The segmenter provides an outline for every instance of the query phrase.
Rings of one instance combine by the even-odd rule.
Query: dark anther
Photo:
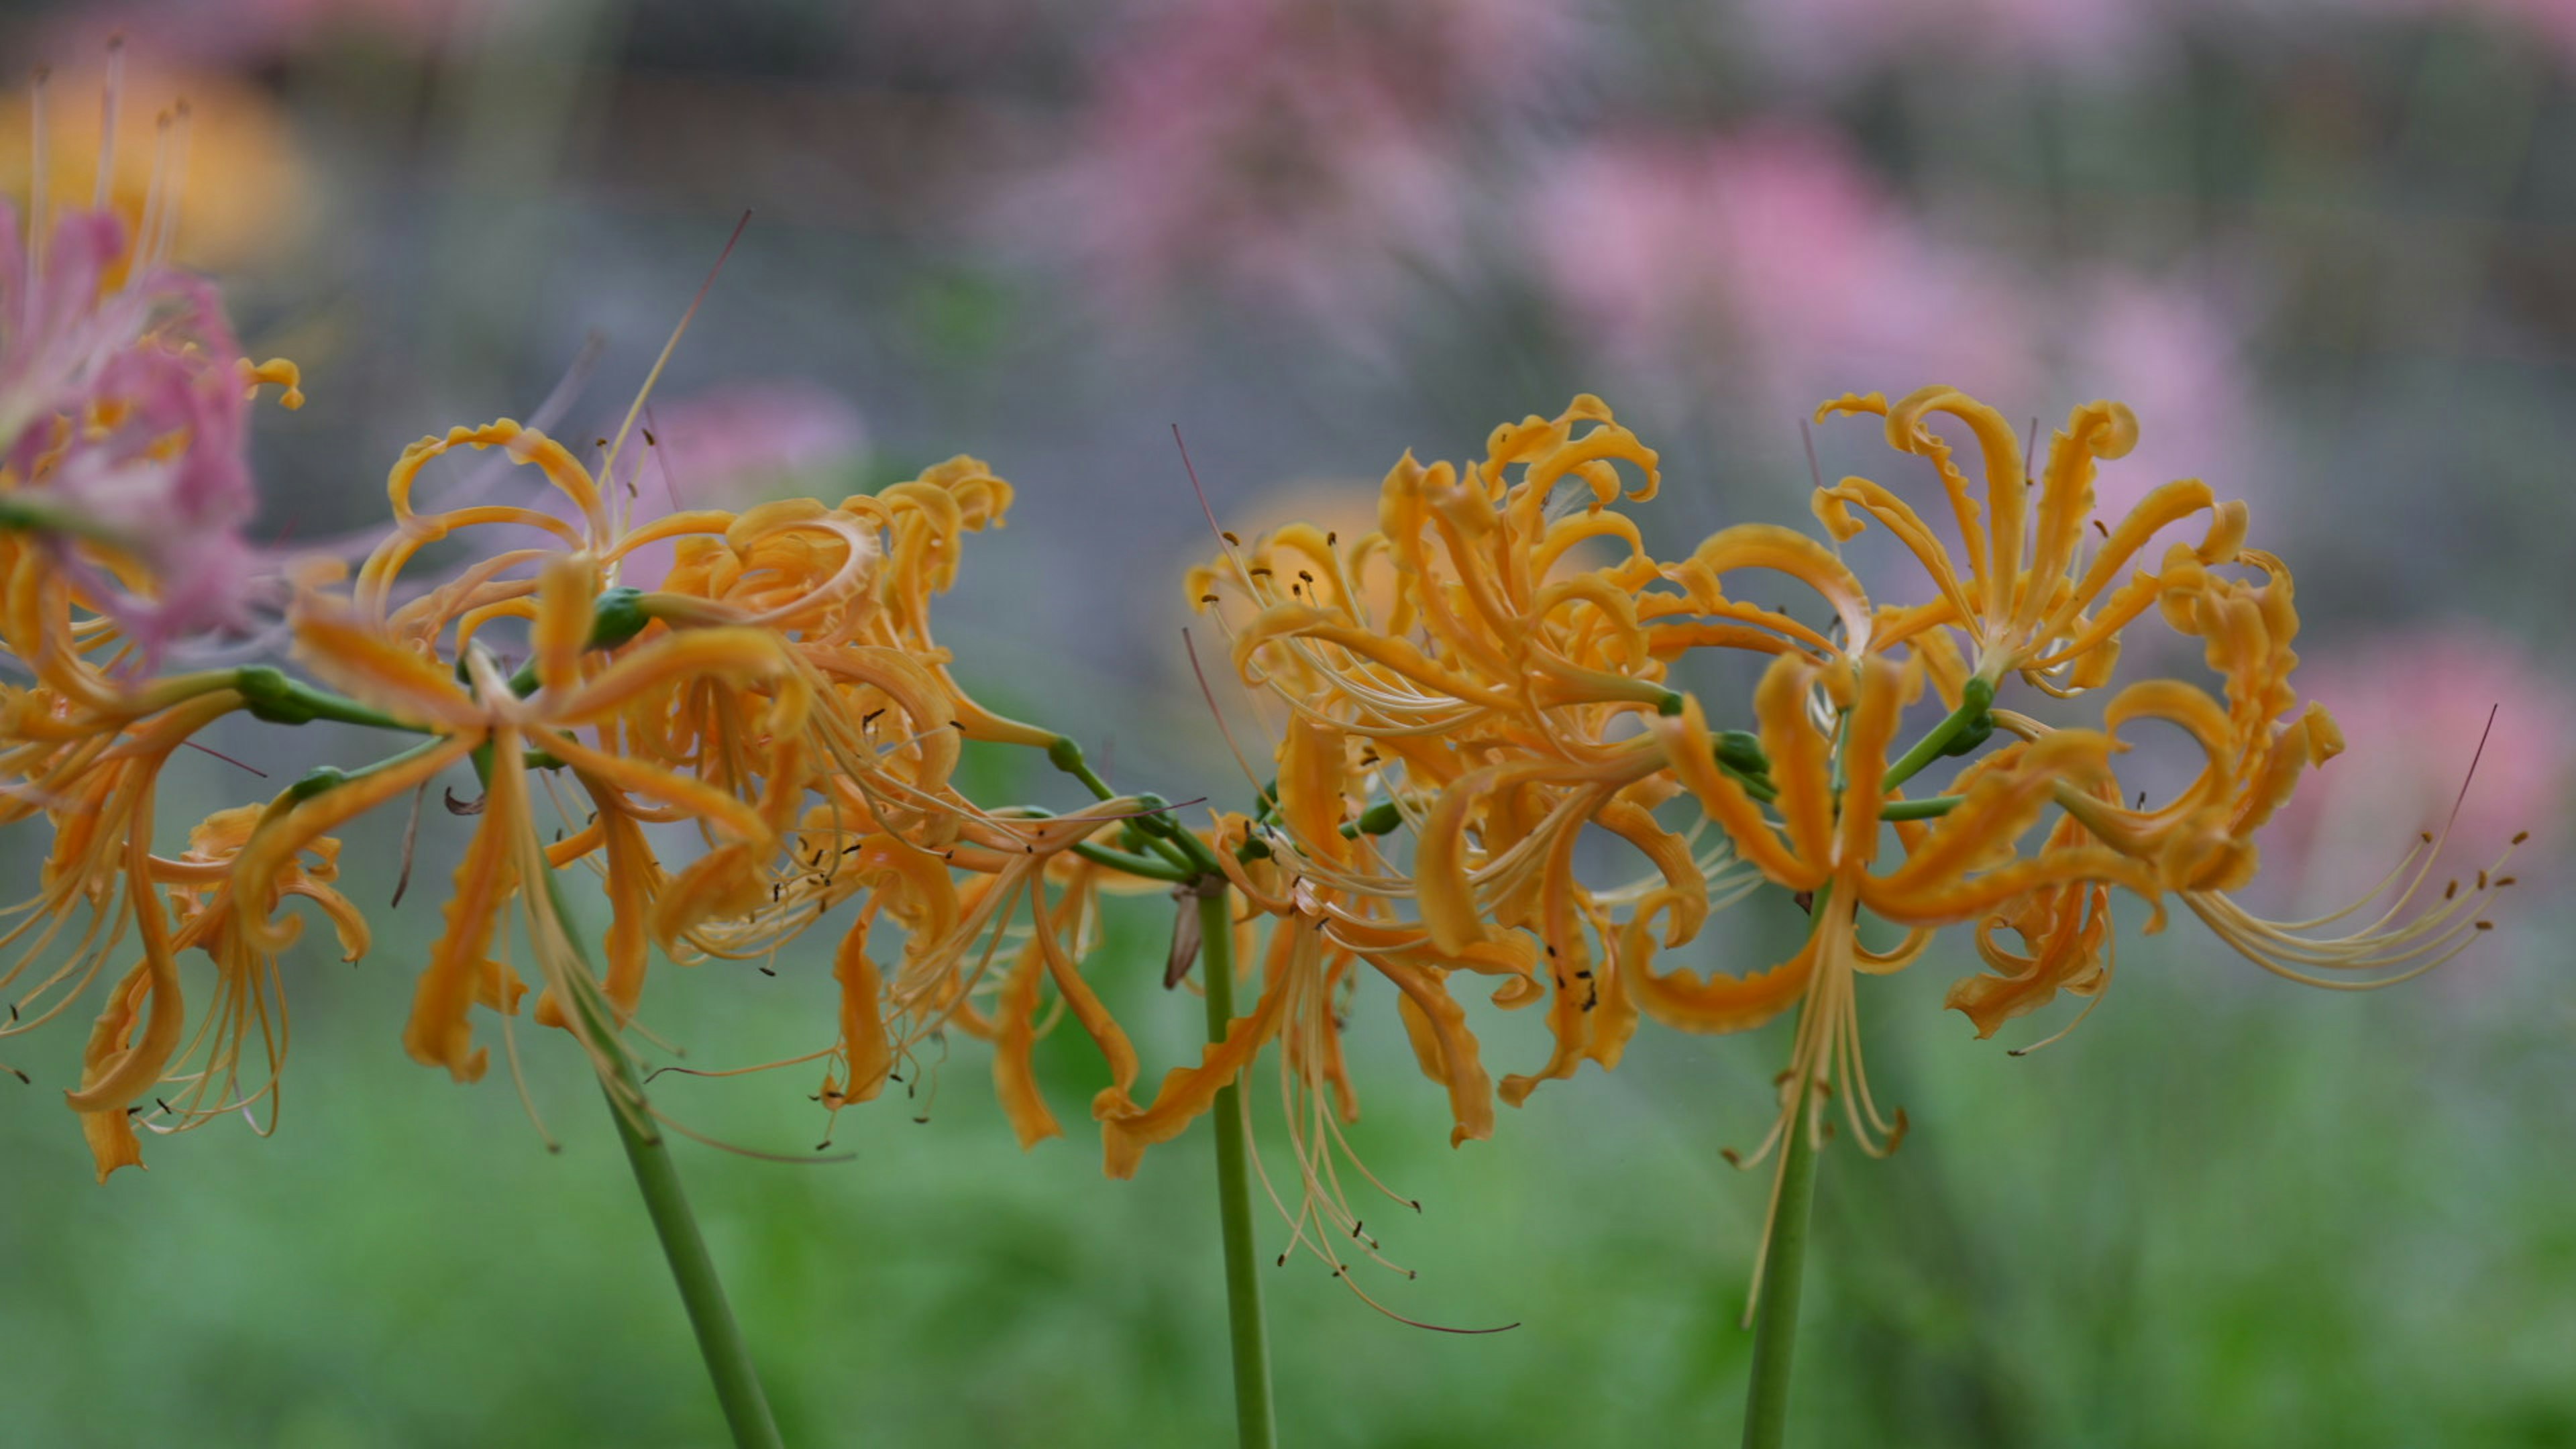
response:
[[[1802,911],[1812,915],[1814,908],[1814,895],[1812,891],[1799,891],[1793,895],[1793,903]]]
[[[443,788],[444,805],[453,816],[478,816],[486,809],[487,800],[480,795],[471,801],[461,800],[451,788]]]
[[[1229,545],[1240,546],[1241,540],[1237,535],[1230,531],[1221,532],[1221,536]]]
[[[755,968],[765,976],[774,977],[778,974],[774,968],[764,965]]]

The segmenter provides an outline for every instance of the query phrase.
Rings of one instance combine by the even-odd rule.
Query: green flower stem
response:
[[[1808,1128],[1809,1098],[1815,1087],[1810,1074],[1801,1072],[1795,1086],[1789,1130],[1784,1134],[1782,1174],[1768,1240],[1745,1416],[1744,1449],[1776,1449],[1783,1443],[1791,1368],[1815,1186],[1817,1158]],[[1831,882],[1819,888],[1812,905],[1814,929],[1822,929],[1831,905]]]
[[[325,792],[358,780],[396,768],[445,746],[446,740],[433,737],[402,751],[354,770],[344,770],[334,766],[317,766],[287,786],[272,809],[290,808]]]
[[[1178,827],[1166,814],[1148,814],[1136,822],[1154,851],[1180,873],[1175,879],[1186,879],[1202,873],[1215,874],[1219,868],[1203,848],[1191,849],[1196,840]],[[1116,792],[1090,767],[1078,743],[1069,737],[1059,735],[1046,751],[1050,763],[1063,772],[1073,776],[1102,801],[1118,798]],[[1160,805],[1159,797],[1141,797],[1148,805]]]
[[[1880,819],[1892,821],[1916,820],[1937,817],[1947,813],[1958,805],[1963,797],[1952,795],[1943,795],[1920,799],[1888,802],[1881,807]]]
[[[1964,688],[1962,703],[1889,767],[1882,781],[1882,789],[1894,790],[1937,759],[1954,752],[1965,738],[1970,749],[1981,734],[1969,739],[1970,732],[1983,721],[1990,733],[1993,685],[1981,679],[1972,678]]]
[[[1764,803],[1776,802],[1778,789],[1765,778],[1751,774],[1721,759],[1717,764],[1721,772],[1734,780],[1754,798]]]
[[[1765,1283],[1759,1307],[1743,1440],[1744,1449],[1777,1449],[1784,1441],[1792,1355],[1802,1293],[1802,1280],[1816,1176],[1816,1156],[1806,1126],[1808,1083],[1799,1083],[1794,1127],[1781,1146],[1786,1157],[1767,1253]]]
[[[1217,1091],[1212,1110],[1229,1313],[1239,1449],[1275,1449],[1277,1436],[1267,1337],[1252,1227],[1248,1136],[1237,1083]],[[1232,1020],[1234,975],[1231,894],[1219,878],[1204,881],[1197,894],[1202,950],[1202,975],[1210,1043],[1222,1043]]]
[[[246,710],[254,717],[267,722],[300,726],[320,719],[392,730],[426,734],[430,731],[290,677],[274,666],[256,665],[234,670],[229,686],[244,696]]]
[[[116,547],[129,547],[130,538],[73,509],[50,507],[33,497],[22,493],[0,498],[0,530],[61,535]]]
[[[643,1087],[615,1028],[589,993],[569,993],[584,1036],[614,1067],[614,1081],[601,1084],[618,1134],[679,1292],[737,1449],[782,1449],[783,1444],[748,1348],[729,1307],[717,1270],[689,1205],[667,1139],[649,1124]],[[554,873],[544,872],[543,883],[558,923],[569,921]],[[563,933],[585,971],[591,969],[585,944],[567,925]]]
[[[730,1310],[721,1282],[689,1205],[666,1138],[639,1130],[611,1095],[609,1107],[638,1186],[676,1282],[735,1444],[741,1449],[780,1449],[783,1443],[746,1344]],[[640,1093],[633,1066],[619,1054],[621,1085]]]
[[[644,591],[630,587],[618,587],[603,591],[595,600],[593,626],[585,644],[586,649],[613,649],[628,643],[652,621],[644,606]],[[514,695],[523,698],[533,695],[539,685],[535,660],[529,660],[509,678],[508,685]]]
[[[1083,841],[1071,847],[1076,854],[1095,863],[1141,878],[1180,883],[1192,878],[1180,868],[1165,861]]]

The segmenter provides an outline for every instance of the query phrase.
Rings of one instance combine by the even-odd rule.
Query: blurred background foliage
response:
[[[1181,569],[1208,546],[1166,427],[1178,422],[1228,523],[1371,516],[1370,484],[1403,449],[1461,457],[1496,423],[1599,391],[1666,456],[1665,497],[1641,512],[1667,545],[1741,518],[1802,519],[1809,479],[1797,418],[1823,396],[1949,380],[2043,418],[2101,394],[2133,403],[2146,438],[2105,494],[2192,474],[2255,505],[2256,538],[2298,569],[2310,691],[2353,739],[2268,844],[2273,903],[2341,903],[2448,809],[2492,705],[2498,722],[2460,817],[2469,850],[2532,829],[2517,914],[2444,976],[2384,996],[2324,997],[2259,976],[2185,922],[2126,951],[2110,1005],[2061,1045],[2011,1059],[2055,1019],[1983,1043],[1938,1005],[1957,945],[1867,993],[1877,1085],[1917,1126],[1895,1160],[1829,1159],[1798,1413],[1805,1442],[1935,1445],[2576,1445],[2576,1044],[2556,869],[2568,796],[2570,449],[2576,394],[2576,11],[2561,0],[1190,0],[1186,3],[142,0],[15,13],[0,53],[84,96],[111,31],[129,38],[139,93],[193,103],[183,254],[224,277],[249,349],[304,362],[314,405],[260,419],[267,538],[321,544],[379,518],[381,473],[409,438],[575,394],[560,432],[608,431],[741,210],[756,216],[656,395],[665,488],[690,504],[865,488],[970,450],[1022,488],[1009,531],[978,539],[940,627],[979,693],[1085,739],[1122,787],[1241,796],[1181,651]],[[213,1129],[157,1144],[151,1170],[96,1189],[48,1057],[0,1114],[1,1440],[38,1445],[703,1444],[718,1426],[681,1318],[575,1054],[523,1039],[544,1144],[505,1081],[461,1091],[401,1059],[395,1040],[434,899],[414,898],[355,969],[304,946],[289,982],[301,1031],[279,1136]],[[1749,1338],[1736,1329],[1764,1188],[1717,1159],[1765,1125],[1779,1042],[1642,1036],[1619,1074],[1553,1085],[1460,1152],[1384,1010],[1354,1034],[1369,1163],[1426,1209],[1370,1219],[1418,1278],[1366,1284],[1403,1314],[1508,1333],[1458,1338],[1390,1322],[1303,1260],[1269,1281],[1289,1442],[1415,1446],[1671,1443],[1732,1432]],[[1207,1445],[1228,1420],[1211,1174],[1195,1136],[1113,1184],[1082,1137],[1018,1152],[964,1041],[931,1087],[842,1117],[839,1164],[790,1166],[692,1148],[691,1182],[795,1443]],[[645,1018],[707,1068],[793,1055],[828,1040],[831,987],[819,944],[776,965],[660,973]],[[824,1130],[802,1070],[660,1083],[666,1106],[723,1142],[798,1155]],[[1191,1051],[1199,1005],[1158,991],[1163,903],[1125,904],[1097,967],[1157,1065]],[[1774,960],[1800,920],[1766,895],[1707,940],[1710,965]],[[273,774],[369,748],[324,726],[288,742],[241,730],[223,747]],[[248,797],[238,771],[206,756],[172,769],[168,819]],[[1040,1056],[1057,1110],[1078,1125],[1101,1064],[1063,1033]],[[1822,467],[1923,486],[1848,423],[1817,433]],[[348,849],[353,899],[390,894],[400,841],[362,835]],[[1060,784],[996,756],[978,796],[1069,803]],[[1537,1023],[1485,1014],[1489,1061],[1533,1061]],[[0,118],[0,182],[25,188],[24,105]],[[463,834],[433,809],[419,851],[435,879]],[[20,833],[0,859],[31,881],[39,843]]]

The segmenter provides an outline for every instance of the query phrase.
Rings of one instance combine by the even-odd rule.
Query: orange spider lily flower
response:
[[[754,628],[669,634],[627,646],[604,662],[583,647],[592,632],[598,574],[585,554],[550,556],[536,582],[532,624],[534,687],[523,697],[469,633],[463,645],[464,683],[347,604],[311,597],[300,607],[294,624],[298,652],[317,675],[357,700],[435,732],[438,741],[400,767],[313,794],[264,825],[243,854],[243,874],[255,883],[313,836],[396,795],[471,752],[488,751],[487,791],[476,834],[456,871],[444,928],[420,980],[405,1047],[415,1058],[469,1081],[483,1074],[487,1054],[473,1045],[468,1013],[478,999],[514,1003],[516,993],[491,986],[490,940],[512,898],[525,900],[534,883],[522,878],[531,860],[551,861],[536,837],[527,756],[536,749],[570,769],[605,821],[593,840],[624,873],[610,885],[621,918],[612,942],[606,1019],[622,1020],[640,986],[642,883],[660,885],[666,934],[758,890],[757,870],[780,836],[775,809],[700,779],[581,741],[579,731],[608,724],[638,698],[690,682],[735,686],[786,681],[753,731],[767,753],[761,778],[800,784],[804,697],[775,638]],[[701,819],[719,846],[675,880],[662,883],[631,830],[635,798]],[[541,954],[552,1021],[575,995],[599,998],[604,985]]]
[[[1885,527],[1917,558],[1939,591],[1939,599],[1895,617],[1875,635],[1876,647],[1888,647],[1939,625],[1958,628],[1974,646],[1974,674],[1992,684],[2013,671],[2035,687],[2060,695],[2101,685],[2112,674],[2119,631],[2157,601],[2161,581],[2143,572],[2114,591],[2118,575],[2163,528],[2202,513],[2209,519],[2200,545],[2173,547],[2167,568],[2232,563],[2244,537],[2247,513],[2242,502],[2220,502],[2200,479],[2177,480],[2152,490],[2115,528],[2095,522],[2096,465],[2124,457],[2136,443],[2138,421],[2123,404],[2096,401],[2076,408],[2052,439],[2033,510],[2020,441],[2002,413],[1952,388],[1922,388],[1891,406],[1881,394],[1849,395],[1818,407],[1817,422],[1845,412],[1884,415],[1889,446],[1933,462],[1967,554],[1964,576],[1941,541],[1911,507],[1871,480],[1854,476],[1818,493],[1815,510],[1837,540],[1849,540],[1865,526],[1855,510]],[[1981,511],[1947,444],[1925,424],[1937,412],[1966,423],[1984,458],[1985,508]],[[2099,531],[2102,546],[2087,565],[2088,524]]]
[[[1401,464],[1382,491],[1383,532],[1349,543],[1294,526],[1229,552],[1190,581],[1202,605],[1248,595],[1261,612],[1234,630],[1236,671],[1291,711],[1262,810],[1230,827],[1247,846],[1237,888],[1306,943],[1272,946],[1272,968],[1312,980],[1338,950],[1420,972],[1501,964],[1506,1006],[1550,992],[1556,1050],[1539,1073],[1505,1079],[1506,1101],[1589,1060],[1612,1066],[1640,1014],[1688,1031],[1737,1032],[1799,1010],[1781,1114],[1756,1162],[1797,1130],[1821,1136],[1829,1098],[1865,1151],[1892,1148],[1905,1119],[1880,1113],[1862,1072],[1854,982],[1915,961],[1942,925],[1971,924],[1987,973],[1957,983],[1948,1000],[1985,1034],[2067,991],[2098,998],[2113,969],[2110,891],[2124,888],[2158,907],[2172,894],[2249,958],[2297,979],[2359,987],[2428,970],[2471,940],[2502,863],[2419,910],[2435,842],[2401,866],[2398,902],[2357,932],[2323,935],[2352,911],[2306,923],[2262,922],[2228,895],[2254,873],[2254,835],[2309,769],[2341,748],[2331,720],[2289,686],[2297,624],[2286,569],[2245,544],[2246,512],[2192,479],[2159,488],[2116,526],[2093,520],[2095,468],[2129,452],[2137,421],[2116,402],[2075,408],[2034,481],[2001,414],[1949,388],[1925,388],[1899,402],[1849,395],[1819,411],[1882,414],[1892,446],[1930,459],[1948,496],[1966,567],[1908,505],[1865,478],[1818,490],[1817,513],[1837,542],[1873,521],[1893,533],[1931,576],[1936,596],[1918,607],[1882,608],[1831,546],[1785,527],[1736,524],[1670,564],[1653,561],[1611,503],[1607,457],[1652,458],[1594,401],[1496,436],[1533,442],[1518,482]],[[2134,682],[2109,700],[2095,729],[2052,729],[1991,702],[2010,677],[2062,698],[2111,683],[2121,634],[2151,612],[2177,634],[2202,640],[2225,699],[2171,679]],[[1815,927],[1791,960],[1744,977],[1656,969],[1654,958],[1695,938],[1712,912],[1762,882],[1814,899]],[[1666,667],[1702,647],[1772,655],[1752,702],[1755,734],[1712,730],[1701,700],[1666,684]],[[2117,762],[2141,721],[2177,724],[2205,753],[2202,776],[2165,805],[2124,807]],[[1175,1073],[1164,1094],[1182,1120],[1285,1024],[1298,987],[1284,974],[1198,1073]],[[1622,838],[1654,867],[1645,880],[1597,890],[1579,878],[1574,841],[1587,824]],[[1755,569],[1805,582],[1832,611],[1826,628],[1727,594],[1734,576]],[[1926,420],[1938,413],[1967,424],[1984,457],[1984,507]],[[1542,587],[1576,535],[1625,541],[1621,562]],[[1934,759],[1975,752],[1999,729],[2005,740],[1960,769],[1938,797],[1909,801],[1901,787]],[[1929,684],[1949,716],[1900,755],[1899,724]],[[2201,515],[2201,540],[2169,545],[2154,570],[2133,566],[2162,530]],[[1567,476],[1594,485],[1584,513],[1552,507],[1548,489]],[[1906,930],[1888,950],[1863,944],[1863,911]],[[1153,1141],[1178,1124],[1150,1111],[1120,1130]],[[1370,568],[1393,576],[1393,609],[1373,610]],[[1702,818],[1685,829],[1660,812],[1686,794]]]
[[[1541,1080],[1570,1074],[1582,1059],[1616,1061],[1635,1016],[1606,957],[1611,911],[1643,887],[1597,893],[1573,879],[1572,851],[1583,826],[1597,821],[1663,851],[1662,862],[1701,880],[1725,864],[1665,839],[1650,811],[1674,792],[1639,724],[1678,699],[1664,680],[1671,654],[1656,624],[1669,600],[1645,591],[1661,574],[1619,503],[1653,498],[1659,459],[1588,395],[1553,419],[1535,417],[1494,430],[1482,462],[1456,467],[1401,460],[1380,489],[1380,530],[1352,541],[1299,524],[1229,549],[1188,583],[1202,608],[1240,596],[1259,611],[1232,629],[1236,670],[1293,712],[1279,755],[1277,809],[1243,827],[1288,877],[1255,898],[1313,902],[1327,948],[1353,951],[1384,969],[1441,972],[1460,966],[1506,975],[1496,1001],[1513,1008],[1546,999],[1556,1049],[1538,1075],[1506,1077],[1501,1093],[1517,1103]],[[1679,940],[1696,928],[1697,914],[1674,925]],[[1543,957],[1516,928],[1540,934]],[[1612,556],[1586,567],[1596,543]],[[1644,474],[1626,485],[1619,464]]]
[[[1655,705],[1669,695],[1634,611],[1633,594],[1652,574],[1633,524],[1610,504],[1651,499],[1658,485],[1658,459],[1596,399],[1585,395],[1554,419],[1533,418],[1495,429],[1481,463],[1423,467],[1408,455],[1389,473],[1381,490],[1381,530],[1343,550],[1337,537],[1295,525],[1192,574],[1189,586],[1201,608],[1236,593],[1258,611],[1232,630],[1237,671],[1256,684],[1277,675],[1292,706],[1376,737],[1478,726],[1510,728],[1578,743],[1594,715],[1559,716],[1569,705]],[[1595,538],[1627,545],[1626,559],[1597,568],[1578,567],[1576,552]],[[1393,571],[1393,601],[1382,618],[1360,579],[1378,566]],[[1560,513],[1550,502],[1564,481],[1590,494],[1580,510]],[[1642,470],[1643,481],[1627,486],[1616,464]],[[1419,629],[1427,648],[1405,638]]]
[[[613,707],[598,712],[593,756],[577,759],[550,739],[529,744],[574,767],[595,813],[546,852],[558,866],[586,860],[603,873],[614,911],[602,988],[621,1016],[632,1009],[649,941],[679,960],[764,958],[845,903],[856,903],[837,955],[844,1004],[820,1099],[831,1109],[878,1095],[924,1038],[950,1025],[997,1041],[997,1071],[1024,1142],[1058,1130],[1024,1083],[1039,979],[1048,978],[1114,1063],[1133,1054],[1073,966],[1094,880],[1068,853],[1143,804],[1124,800],[1044,821],[982,810],[951,784],[967,739],[1050,747],[1059,737],[982,708],[956,682],[930,627],[931,598],[954,584],[965,535],[1002,524],[1013,491],[981,461],[963,456],[834,508],[811,498],[632,522],[607,464],[597,477],[561,445],[508,421],[424,439],[405,454],[390,482],[399,528],[358,573],[354,615],[380,621],[373,648],[432,658],[452,628],[459,649],[492,618],[530,617],[536,657],[515,683],[541,683],[586,658],[612,659],[598,684],[651,654],[675,666],[628,679]],[[488,446],[537,468],[571,515],[490,503],[423,512],[413,505],[423,467],[446,451]],[[657,781],[683,781],[733,803],[740,817],[689,869],[666,876],[643,842],[641,823],[689,815]],[[427,541],[494,524],[539,530],[540,545],[491,555],[407,602],[394,603],[395,580]],[[656,588],[613,603],[633,642],[584,640],[593,602],[636,548],[670,542],[676,559]],[[905,927],[903,963],[889,974],[868,958],[867,941],[881,914]],[[595,579],[568,585],[559,610],[547,592],[575,548],[601,560]],[[458,711],[454,689],[423,679],[445,702],[411,701],[406,719]],[[465,996],[460,956],[440,1005],[451,1023]],[[539,1022],[560,1023],[564,1009],[552,984],[537,1006]],[[1036,929],[1007,955],[1002,940],[1024,914]],[[507,870],[498,838],[468,864]],[[735,652],[757,638],[759,668]],[[976,1002],[999,984],[990,1014]]]
[[[285,896],[302,897],[318,906],[333,926],[343,961],[357,961],[367,952],[371,936],[362,915],[335,888],[339,843],[327,837],[314,839],[271,880],[275,898],[246,913],[236,900],[233,865],[265,812],[259,805],[220,810],[192,830],[188,849],[174,861],[153,857],[147,866],[152,883],[170,888],[179,920],[168,941],[173,952],[201,948],[217,965],[216,996],[189,1041],[176,1051],[155,1085],[168,1084],[169,1092],[153,1098],[154,1112],[106,1106],[80,1113],[103,1181],[116,1167],[142,1164],[135,1126],[159,1133],[180,1131],[237,1112],[250,1116],[260,1136],[273,1131],[280,1102],[280,1077],[290,1038],[287,1000],[278,970],[276,938],[249,928],[272,915]],[[84,1086],[94,1092],[133,1049],[136,1021],[154,990],[149,972],[139,967],[113,990],[84,1056]],[[262,1057],[252,1081],[244,1082],[243,1046],[255,1032]],[[290,943],[301,922],[289,919],[284,935]]]

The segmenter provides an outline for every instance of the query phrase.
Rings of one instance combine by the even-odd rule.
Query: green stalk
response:
[[[746,1343],[730,1310],[720,1278],[689,1205],[666,1138],[639,1130],[611,1093],[608,1103],[624,1149],[679,1291],[737,1449],[780,1449],[783,1444]],[[620,1086],[641,1095],[634,1068],[621,1051],[618,1055]]]
[[[1198,872],[1217,873],[1217,864],[1203,849],[1192,851],[1186,846],[1195,842],[1166,815],[1150,812],[1134,822],[1147,838],[1147,844],[1185,879]],[[1067,736],[1058,736],[1046,752],[1051,764],[1063,772],[1073,776],[1103,802],[1117,798],[1110,785],[1090,767],[1078,743]],[[1140,804],[1160,806],[1159,796],[1139,796]]]
[[[1076,854],[1095,863],[1143,878],[1180,883],[1192,878],[1168,862],[1139,855],[1115,848],[1082,842],[1071,847]]]
[[[1994,694],[1993,684],[1979,678],[1971,678],[1963,689],[1963,703],[1940,722],[1888,769],[1881,783],[1884,790],[1894,790],[1938,758],[1974,746],[1984,735],[1970,736],[1969,731],[1985,720],[1985,732],[1991,732],[1991,710]]]
[[[1800,1072],[1782,1150],[1785,1156],[1766,1249],[1745,1418],[1744,1449],[1776,1449],[1783,1443],[1791,1368],[1815,1186],[1817,1158],[1808,1128],[1809,1097],[1814,1088],[1811,1072]],[[1831,903],[1831,882],[1818,889],[1812,905],[1812,929],[1824,929]]]
[[[571,992],[573,1015],[590,1041],[613,1065],[614,1081],[601,1084],[624,1150],[679,1292],[737,1449],[782,1449],[783,1444],[746,1343],[733,1316],[714,1263],[687,1200],[667,1139],[650,1125],[643,1085],[615,1030],[589,992]],[[571,929],[557,880],[550,870],[542,876],[557,923],[585,972],[591,969],[585,944]]]
[[[1744,1449],[1776,1449],[1783,1443],[1795,1333],[1800,1307],[1817,1161],[1806,1122],[1811,1082],[1798,1082],[1793,1126],[1782,1146],[1785,1157],[1780,1188],[1767,1248],[1764,1286],[1759,1306],[1743,1439]]]
[[[267,722],[298,726],[321,719],[389,730],[429,733],[424,727],[405,722],[312,685],[293,679],[275,666],[253,665],[233,671],[228,685],[244,697],[246,710],[254,717]]]
[[[1212,1109],[1229,1315],[1239,1449],[1275,1449],[1277,1436],[1267,1337],[1252,1228],[1248,1137],[1237,1083],[1218,1090]],[[1218,880],[1198,895],[1203,981],[1210,1043],[1222,1044],[1233,1016],[1233,930],[1229,892]]]

